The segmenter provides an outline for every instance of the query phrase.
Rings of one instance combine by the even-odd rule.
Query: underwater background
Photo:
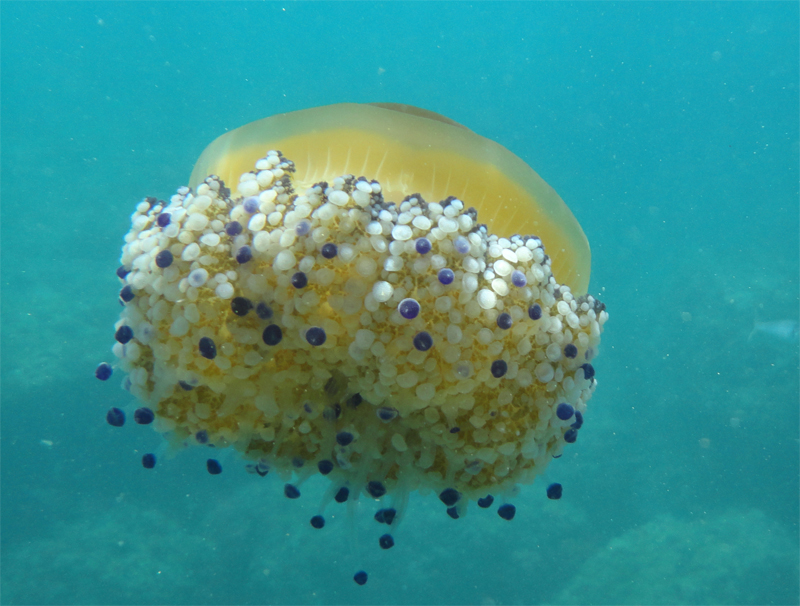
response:
[[[797,3],[57,3],[3,2],[0,6],[2,314],[2,456],[0,598],[3,604],[515,604],[798,604],[798,298],[799,28]],[[475,509],[458,521],[448,518],[434,495],[414,495],[392,551],[379,550],[367,532],[374,506],[362,497],[355,527],[344,520],[319,532],[309,526],[326,481],[309,481],[300,500],[286,500],[279,478],[248,475],[232,452],[220,477],[207,474],[201,448],[186,450],[146,471],[140,455],[157,450],[162,439],[151,429],[130,424],[122,431],[105,423],[107,409],[134,405],[117,374],[106,384],[93,377],[98,362],[112,360],[120,248],[136,203],[147,195],[166,198],[185,183],[202,148],[225,131],[273,114],[336,102],[404,102],[439,112],[508,147],[533,167],[565,200],[585,230],[594,254],[590,293],[600,296],[610,313],[596,365],[599,381],[577,443],[516,497],[517,515],[511,522]],[[555,480],[565,486],[562,500],[548,501],[544,487]],[[370,582],[356,587],[351,574],[367,566]]]

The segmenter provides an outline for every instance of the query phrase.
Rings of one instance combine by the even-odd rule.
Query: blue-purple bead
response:
[[[439,494],[440,500],[448,507],[455,505],[460,499],[461,495],[456,489],[452,488],[448,488],[444,490]]]
[[[513,285],[520,288],[526,286],[527,280],[525,274],[518,270],[512,271],[511,280]]]
[[[96,369],[95,374],[96,378],[102,381],[105,381],[111,377],[113,373],[113,369],[108,363],[102,362]]]
[[[306,339],[309,344],[313,346],[319,346],[323,345],[326,341],[326,334],[324,330],[320,327],[310,327],[306,333]]]
[[[374,498],[379,498],[386,494],[386,489],[384,485],[379,481],[369,481],[367,487],[367,492]]]
[[[504,376],[507,372],[508,368],[507,364],[503,359],[499,359],[492,362],[490,369],[492,375],[496,378],[500,378]]]
[[[430,334],[424,331],[416,334],[413,339],[413,344],[416,349],[420,351],[428,351],[433,345],[433,340]]]
[[[282,331],[279,326],[274,324],[270,324],[263,330],[262,338],[265,344],[270,346],[274,346],[280,343],[282,339]]]
[[[362,570],[359,571],[354,574],[354,580],[358,585],[362,586],[368,581],[368,576],[366,572]]]
[[[374,518],[377,522],[386,524],[391,525],[396,515],[396,509],[392,508],[383,508],[378,510],[374,516]]]
[[[516,509],[514,505],[510,504],[502,504],[498,509],[498,515],[505,520],[509,521],[513,519],[515,515]]]
[[[454,273],[451,269],[447,268],[442,268],[438,273],[438,279],[442,285],[447,285],[451,284],[454,280]]]
[[[432,248],[431,241],[424,237],[416,239],[415,246],[416,252],[422,255],[424,255],[430,252]]]
[[[215,343],[211,338],[207,337],[202,337],[199,341],[199,351],[202,357],[207,359],[212,360],[216,357],[217,353]]]
[[[542,316],[542,310],[540,304],[534,304],[529,307],[528,312],[530,319],[535,320],[539,320]]]
[[[212,475],[219,475],[222,471],[222,467],[220,463],[215,459],[208,459],[206,463],[208,473]]]
[[[470,244],[468,240],[463,236],[458,236],[453,243],[455,249],[458,253],[463,255],[468,253],[470,250]]]
[[[325,523],[324,517],[321,515],[316,515],[311,518],[310,522],[312,527],[316,529],[320,529],[324,527]]]
[[[287,498],[292,499],[296,499],[300,497],[300,492],[298,488],[293,485],[287,483],[284,487],[284,494]]]
[[[561,420],[568,420],[574,416],[574,410],[573,406],[567,403],[560,403],[557,408],[556,413],[557,417]]]
[[[291,280],[293,287],[297,289],[301,289],[306,287],[308,283],[308,279],[306,274],[302,271],[298,271],[292,275]]]
[[[327,243],[322,246],[321,250],[321,254],[323,258],[330,259],[336,257],[338,253],[338,249],[336,245],[332,243]]]
[[[379,544],[382,549],[389,549],[394,546],[394,541],[393,537],[389,534],[383,534],[379,539]]]
[[[124,279],[130,272],[131,271],[123,266],[119,266],[116,271],[116,275],[121,279]]]
[[[249,262],[252,258],[252,252],[250,247],[245,245],[238,250],[236,254],[236,259],[239,264],[243,264]]]
[[[271,308],[266,304],[260,301],[256,307],[256,313],[259,318],[263,320],[270,320],[273,316],[273,312]]]
[[[566,431],[564,435],[564,439],[566,443],[570,443],[570,444],[575,442],[577,438],[577,429],[571,427],[571,428]]]
[[[231,309],[235,315],[242,317],[246,316],[253,307],[252,302],[248,299],[244,297],[235,297],[231,302]]]
[[[122,301],[126,303],[132,301],[135,296],[133,289],[131,285],[126,285],[120,290],[119,297]]]
[[[115,427],[122,427],[125,422],[125,414],[120,408],[114,407],[107,412],[106,419],[109,424]]]
[[[376,414],[380,420],[386,423],[390,422],[397,417],[399,413],[397,409],[392,407],[380,407],[376,412]]]
[[[317,465],[318,469],[322,475],[328,475],[332,471],[334,467],[333,463],[329,460],[321,460]]]
[[[166,227],[170,224],[171,218],[171,214],[169,213],[163,212],[158,215],[156,222],[158,226],[162,228]]]
[[[571,425],[572,428],[576,429],[576,430],[581,428],[583,424],[583,416],[581,412],[576,410],[575,415],[575,421]]]
[[[338,503],[343,503],[347,501],[349,497],[349,489],[346,487],[340,487],[335,496],[334,495],[334,500]]]
[[[497,326],[503,330],[507,330],[511,328],[513,324],[513,321],[510,314],[504,312],[500,314],[497,318]]]
[[[574,344],[570,343],[564,347],[564,356],[569,359],[573,359],[577,356],[578,350]]]
[[[494,497],[490,494],[485,497],[479,498],[477,501],[478,506],[482,508],[490,508],[494,501]]]
[[[398,305],[398,311],[402,317],[409,320],[416,318],[420,310],[420,305],[415,299],[407,298],[401,301]]]
[[[585,379],[590,380],[595,376],[595,371],[592,365],[588,363],[586,363],[580,366],[583,370]]]
[[[173,256],[170,250],[166,249],[161,251],[156,255],[155,262],[158,267],[163,269],[169,267],[173,262]]]
[[[301,221],[296,225],[295,229],[297,236],[303,236],[309,233],[311,226],[308,221]]]
[[[124,344],[128,343],[132,339],[134,335],[133,331],[131,327],[126,325],[123,325],[118,328],[115,334],[115,338],[119,343]]]
[[[153,469],[156,463],[156,458],[154,454],[150,453],[143,455],[142,462],[143,467],[147,469]]]
[[[243,229],[242,225],[237,221],[233,221],[225,224],[225,231],[227,235],[233,237],[242,233]]]
[[[134,419],[136,423],[142,425],[146,425],[152,423],[155,417],[154,413],[151,409],[144,407],[137,409],[134,413]]]
[[[336,442],[341,446],[346,446],[353,442],[354,437],[352,433],[346,431],[342,431],[337,433],[336,438]]]
[[[252,196],[245,199],[243,203],[243,207],[246,212],[250,214],[254,214],[258,212],[259,208],[259,201],[257,197]]]
[[[563,490],[561,483],[551,483],[546,490],[547,496],[549,499],[556,500],[561,498]]]

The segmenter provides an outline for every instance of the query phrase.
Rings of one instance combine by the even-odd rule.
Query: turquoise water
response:
[[[798,604],[798,341],[784,323],[798,321],[798,7],[796,3],[472,3],[19,3],[0,4],[2,56],[2,222],[2,543],[0,599],[6,604],[513,603],[608,604]],[[393,101],[425,107],[450,117],[518,154],[558,191],[582,224],[594,251],[591,292],[600,294],[611,315],[596,364],[599,383],[578,442],[516,498],[517,516],[512,522],[475,510],[457,522],[446,517],[434,495],[414,496],[394,549],[383,553],[373,544],[368,511],[355,531],[344,521],[319,532],[307,526],[325,482],[308,484],[309,499],[285,500],[279,479],[249,476],[231,454],[220,477],[206,474],[199,448],[181,453],[148,472],[138,463],[143,452],[159,451],[159,435],[145,427],[111,428],[104,419],[107,408],[134,404],[117,379],[102,384],[92,376],[98,361],[111,360],[120,246],[135,205],[145,195],[167,197],[185,181],[204,146],[226,130],[275,113],[345,101]],[[543,488],[553,480],[565,485],[561,501],[548,501]],[[371,573],[367,586],[357,587],[350,576],[362,565]]]

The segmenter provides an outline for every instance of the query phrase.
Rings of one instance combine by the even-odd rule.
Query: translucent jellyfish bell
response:
[[[589,244],[578,222],[558,194],[520,158],[501,145],[476,133],[437,113],[403,104],[353,104],[345,103],[275,115],[248,124],[220,136],[205,149],[195,166],[190,179],[190,186],[195,187],[211,174],[217,175],[232,189],[241,175],[252,169],[254,161],[270,149],[279,150],[296,164],[295,184],[298,191],[319,181],[346,174],[367,175],[379,181],[386,200],[401,201],[406,194],[419,193],[427,201],[437,201],[453,195],[478,211],[479,220],[488,226],[489,232],[507,237],[515,234],[536,235],[545,243],[554,276],[578,295],[587,293],[590,275],[591,257]]]

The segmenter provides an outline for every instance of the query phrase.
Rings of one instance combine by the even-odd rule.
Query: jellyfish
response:
[[[591,251],[580,225],[560,197],[526,163],[505,148],[440,115],[411,106],[392,104],[338,104],[268,117],[219,136],[200,156],[187,184],[167,201],[148,196],[137,205],[124,243],[119,271],[121,315],[114,328],[116,366],[127,374],[124,385],[154,416],[153,426],[174,445],[203,444],[236,449],[259,476],[274,470],[286,479],[285,496],[297,499],[303,481],[316,473],[328,477],[335,500],[380,499],[377,521],[396,524],[412,491],[435,492],[452,518],[462,517],[473,500],[482,508],[534,479],[576,438],[597,382],[592,364],[608,314],[603,304],[588,292]],[[510,521],[515,510],[502,499],[497,513]],[[322,513],[311,520],[315,529],[325,524]],[[222,471],[216,460],[209,460],[209,472]]]

